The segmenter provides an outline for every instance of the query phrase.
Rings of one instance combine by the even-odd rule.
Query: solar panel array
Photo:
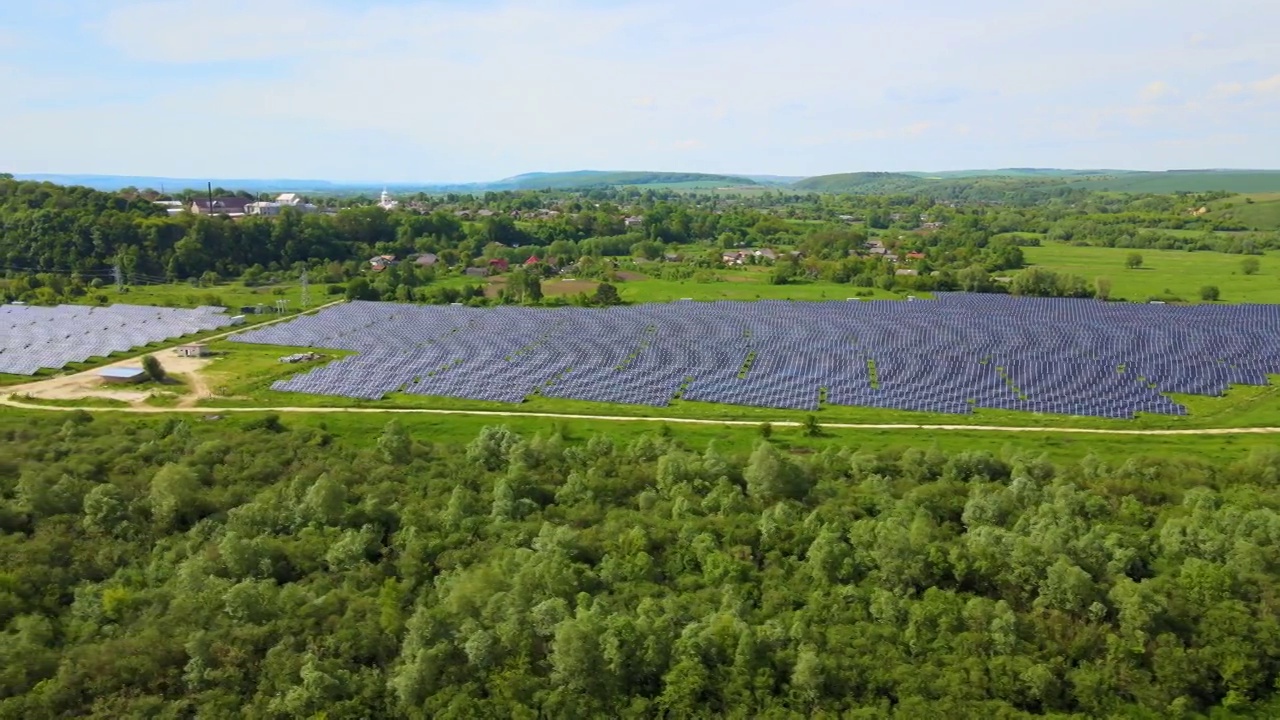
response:
[[[231,317],[224,314],[224,308],[204,306],[193,309],[183,309],[119,304],[105,307],[70,305],[49,307],[10,305],[0,305],[0,373],[33,375],[43,368],[56,369],[94,357],[102,357],[152,343],[231,325]]]
[[[1220,395],[1232,384],[1266,385],[1268,373],[1280,372],[1280,306],[1151,305],[945,293],[930,301],[812,302],[682,302],[599,309],[474,308],[354,302],[236,337],[242,342],[352,350],[359,354],[274,384],[276,390],[372,399],[394,392],[519,403],[531,394],[606,402],[664,406],[674,399],[812,411],[822,403],[953,413],[989,408],[1127,419],[1137,412],[1183,415],[1187,410],[1161,393]]]

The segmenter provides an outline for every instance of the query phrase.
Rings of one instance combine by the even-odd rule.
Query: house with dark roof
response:
[[[236,197],[225,197],[221,198],[215,198],[211,201],[207,198],[193,200],[189,207],[191,212],[195,214],[213,215],[222,214],[234,217],[246,215],[246,209],[253,201],[252,199]]]
[[[434,266],[438,261],[438,256],[432,253],[424,253],[417,256],[414,260],[415,264],[422,267],[427,267]]]
[[[396,262],[396,257],[393,255],[381,255],[370,259],[369,262],[371,267],[374,272],[381,272],[385,270]]]

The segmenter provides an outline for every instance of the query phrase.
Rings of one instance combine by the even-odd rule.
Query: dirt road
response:
[[[271,412],[286,414],[316,414],[337,413],[394,415],[407,414],[468,416],[503,418],[534,418],[554,420],[587,420],[605,422],[639,422],[720,426],[740,426],[757,427],[763,423],[759,420],[725,420],[661,417],[618,416],[523,412],[409,408],[286,407],[182,407],[168,408],[142,405],[110,408],[45,406],[25,403],[11,396],[0,399],[0,405],[29,410],[64,412],[79,410],[100,413],[189,413],[212,415]],[[1280,427],[1173,429],[1107,429],[931,424],[876,424],[822,423],[823,429],[1022,433],[1139,436],[1203,436],[1245,434],[1280,434]],[[792,421],[770,422],[774,427],[798,427],[803,423]]]

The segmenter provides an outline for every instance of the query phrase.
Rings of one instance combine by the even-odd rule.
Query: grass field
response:
[[[104,288],[72,301],[79,304],[96,304],[96,294],[106,295],[110,304],[129,304],[177,307],[193,307],[209,304],[211,300],[233,309],[261,304],[273,309],[277,300],[287,300],[289,310],[298,310],[301,306],[301,287],[296,283],[254,287],[248,287],[238,283],[223,283],[208,287],[199,287],[186,283],[127,286],[125,292],[118,292],[114,287]],[[311,287],[312,307],[330,301],[323,296],[324,285]]]
[[[1022,248],[1029,264],[1078,275],[1091,282],[1102,276],[1112,281],[1112,298],[1143,302],[1151,297],[1171,294],[1190,302],[1200,302],[1200,287],[1211,285],[1219,287],[1221,303],[1280,303],[1280,252],[1255,257],[1260,261],[1260,271],[1254,275],[1245,275],[1240,267],[1245,256],[1218,253],[1074,246],[1060,243],[1050,243],[1037,247]],[[1142,254],[1143,264],[1139,269],[1126,269],[1126,259],[1131,252]]]
[[[1172,171],[1168,172],[1127,172],[1109,176],[1087,178],[1072,182],[1072,186],[1098,191],[1162,194],[1181,192],[1225,191],[1239,193],[1257,193],[1280,192],[1280,171]]]
[[[800,281],[782,285],[772,285],[768,281],[771,268],[763,266],[714,271],[715,281],[681,280],[666,280],[650,277],[641,272],[623,271],[618,273],[619,279],[612,281],[624,302],[631,303],[669,302],[684,299],[699,301],[731,300],[736,301],[775,300],[817,301],[835,300],[842,301],[852,298],[904,300],[910,293],[923,298],[931,296],[927,293],[908,291],[897,292],[818,281]],[[570,278],[553,278],[542,281],[542,289],[545,297],[557,297],[594,292],[600,282],[593,280]],[[441,285],[456,287],[479,284],[485,285],[487,295],[493,298],[508,280],[504,275],[481,279],[452,276],[439,281]]]
[[[1270,231],[1280,230],[1280,192],[1251,194],[1240,197],[1233,197],[1211,203],[1209,217],[1216,219],[1231,220],[1243,223],[1251,229]]]

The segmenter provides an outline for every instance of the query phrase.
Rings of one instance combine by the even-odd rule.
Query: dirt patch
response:
[[[499,293],[507,286],[507,277],[490,277],[484,291],[486,298],[492,299],[498,297]]]
[[[594,293],[599,284],[598,282],[587,280],[558,280],[543,283],[542,288],[545,295],[570,295],[583,292]]]
[[[594,293],[599,283],[595,281],[563,279],[542,281],[542,289],[544,296],[550,296],[573,295],[581,292]],[[492,299],[498,297],[499,292],[507,287],[508,281],[507,277],[493,277],[488,279],[488,284],[485,288],[485,297]]]
[[[166,392],[163,388],[132,389],[127,385],[105,385],[98,374],[100,368],[93,370],[12,387],[6,391],[41,399],[62,400],[89,398],[101,398],[118,400],[132,404],[141,404],[152,396]],[[168,374],[184,376],[189,385],[189,394],[183,397],[179,405],[185,407],[193,405],[201,398],[213,396],[200,372],[211,362],[209,358],[190,358],[178,356],[170,351],[162,351],[156,354]],[[134,358],[111,364],[105,367],[141,367],[141,358]]]
[[[641,281],[649,279],[649,277],[641,273],[630,271],[620,271],[615,274],[620,281],[629,282]]]

